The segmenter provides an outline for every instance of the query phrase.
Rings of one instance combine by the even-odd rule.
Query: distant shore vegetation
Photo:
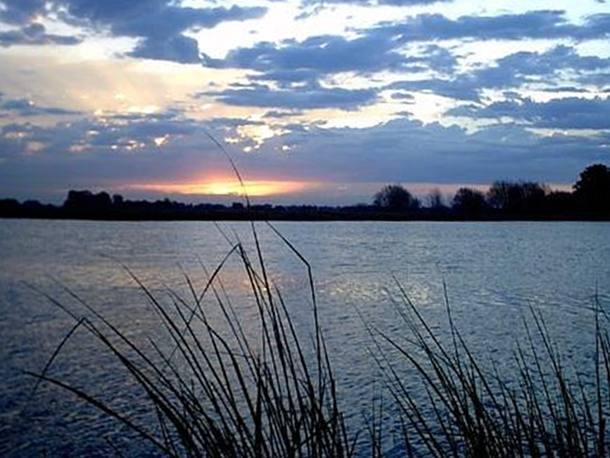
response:
[[[593,164],[582,171],[571,192],[563,191],[552,191],[546,184],[529,181],[496,181],[485,191],[469,187],[460,187],[452,198],[447,198],[438,190],[432,190],[427,196],[417,197],[401,184],[388,184],[372,197],[371,203],[343,206],[289,205],[246,205],[240,201],[229,205],[207,203],[189,204],[166,199],[157,201],[129,200],[120,195],[111,195],[106,192],[95,193],[87,190],[70,190],[63,204],[58,206],[31,200],[20,202],[15,199],[0,199],[0,217],[9,218],[87,219],[100,220],[310,220],[314,221],[335,220],[509,220],[513,219],[538,220],[579,220],[583,219],[610,220],[610,167],[602,164]]]

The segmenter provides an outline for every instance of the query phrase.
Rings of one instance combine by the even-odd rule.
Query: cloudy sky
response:
[[[60,203],[68,189],[108,190],[130,197],[168,197],[191,201],[232,199],[239,190],[228,160],[212,139],[224,145],[243,173],[250,194],[263,201],[337,204],[367,202],[383,183],[402,183],[419,194],[435,186],[448,193],[462,185],[486,185],[496,179],[538,180],[559,188],[574,183],[583,167],[596,162],[610,164],[610,4],[600,0],[509,1],[505,0],[252,0],[234,2],[221,0],[0,0],[0,197],[31,198]]]

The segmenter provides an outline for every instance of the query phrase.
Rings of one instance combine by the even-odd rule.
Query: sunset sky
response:
[[[559,188],[571,185],[586,166],[598,162],[610,164],[610,3],[599,0],[508,1],[504,0],[249,0],[240,2],[185,0],[0,0],[0,196],[60,203],[69,189],[105,190],[132,198],[170,197],[185,201],[232,201],[240,191],[230,165],[210,136],[224,145],[244,176],[250,194],[259,201],[278,203],[346,204],[370,201],[373,193],[386,183],[401,183],[418,194],[435,187],[448,194],[461,185],[487,185],[497,179],[537,180]]]

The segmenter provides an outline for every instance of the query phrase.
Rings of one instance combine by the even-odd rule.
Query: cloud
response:
[[[516,14],[506,14],[491,16],[462,16],[456,19],[450,19],[440,14],[423,14],[406,18],[400,21],[385,23],[363,31],[373,35],[390,36],[403,43],[421,41],[467,39],[488,40],[556,39],[560,38],[587,39],[600,39],[610,36],[610,14],[599,14],[588,17],[582,25],[570,24],[566,19],[564,11],[556,10],[538,10]]]
[[[269,110],[263,117],[263,118],[268,119],[278,119],[289,118],[297,116],[301,116],[303,113],[303,111],[297,110],[279,111],[281,110]]]
[[[432,44],[417,46],[407,54],[400,49],[403,45],[397,44],[392,37],[370,35],[351,39],[336,35],[313,36],[302,41],[290,40],[277,44],[266,42],[259,43],[249,48],[238,48],[230,51],[225,59],[214,59],[204,56],[204,65],[213,68],[235,68],[253,70],[258,73],[247,76],[249,80],[255,82],[272,82],[288,93],[295,87],[315,85],[333,75],[347,72],[370,78],[380,72],[387,72],[416,74],[433,69],[437,72],[446,73],[452,72],[457,64],[457,59],[448,49]]]
[[[481,92],[486,89],[497,89],[501,90],[516,89],[528,84],[536,84],[539,88],[551,89],[558,91],[569,82],[577,85],[599,83],[607,86],[607,80],[598,77],[599,72],[610,68],[610,58],[602,58],[595,56],[580,56],[573,47],[560,45],[543,52],[523,51],[511,54],[485,66],[442,77],[393,82],[388,88],[415,91],[428,91],[444,96],[460,100],[480,101]]]
[[[139,183],[192,179],[203,173],[223,173],[231,177],[231,169],[225,158],[207,136],[208,130],[222,140],[224,134],[213,125],[185,119],[177,111],[153,115],[135,115],[99,118],[90,118],[68,123],[63,122],[50,126],[39,126],[31,124],[12,124],[0,126],[0,196],[13,196],[23,198],[48,198],[56,192],[63,199],[67,190],[72,188],[107,189]],[[31,145],[40,145],[40,149],[32,155]]]
[[[227,147],[247,180],[283,179],[296,181],[356,183],[402,182],[407,184],[419,182],[448,183],[488,183],[496,179],[526,179],[554,182],[573,182],[578,172],[591,163],[606,159],[609,153],[610,133],[584,137],[568,135],[542,136],[527,130],[529,126],[514,122],[494,125],[471,134],[461,128],[422,123],[411,119],[403,118],[368,128],[324,128],[314,125],[283,125],[279,133],[267,139],[255,153],[246,154],[241,152],[248,139]],[[155,115],[94,118],[42,127],[29,124],[13,124],[0,127],[0,195],[26,198],[47,195],[55,189],[63,197],[69,188],[118,189],[135,183],[196,182],[211,173],[232,177],[231,167],[207,136],[208,131],[221,141],[226,137],[240,137],[234,132],[245,124],[232,118],[203,122],[186,119],[178,111]],[[33,152],[31,146],[45,145]],[[551,106],[539,109],[554,112]],[[296,195],[293,200],[304,202]],[[256,127],[260,122],[248,123]]]
[[[378,71],[404,68],[409,61],[394,49],[396,45],[391,38],[382,36],[368,36],[352,39],[337,35],[313,36],[302,41],[288,40],[278,45],[267,42],[259,43],[250,48],[238,48],[229,52],[225,59],[205,59],[204,64],[210,67],[251,69],[263,72],[265,79],[288,82],[314,80],[324,75],[350,71],[367,74]]]
[[[181,35],[172,37],[165,37],[164,39],[148,38],[144,39],[136,46],[134,50],[128,53],[129,56],[157,60],[164,60],[187,64],[192,64],[201,62],[201,58],[197,41],[195,39]]]
[[[176,6],[173,0],[116,0],[110,1],[88,0],[58,0],[51,2],[40,0],[2,0],[0,12],[0,21],[11,24],[21,26],[20,30],[8,33],[0,43],[6,46],[13,44],[73,44],[68,37],[40,34],[39,26],[33,22],[53,14],[68,24],[95,29],[102,32],[109,32],[114,36],[121,36],[141,38],[132,56],[175,61],[181,63],[192,63],[199,62],[199,51],[196,41],[186,36],[185,32],[213,27],[225,21],[241,21],[262,17],[267,11],[262,7],[242,7],[238,6],[198,8]],[[37,36],[32,36],[30,27],[37,27]]]
[[[436,3],[449,3],[455,0],[304,0],[302,3],[306,5],[342,4],[345,4],[363,6],[376,6],[380,5],[393,6],[402,6],[406,7],[411,6],[428,5]]]
[[[589,99],[574,97],[567,97],[552,100],[547,102],[536,102],[530,99],[516,99],[493,103],[485,107],[481,107],[474,105],[463,106],[449,111],[448,114],[458,116],[465,116],[473,118],[508,118],[532,127],[559,129],[588,129],[599,130],[603,129],[610,130],[610,98],[598,98]]]
[[[610,68],[610,58],[602,58],[595,56],[582,56],[578,54],[574,48],[562,44],[542,53],[522,51],[505,57],[499,60],[497,66],[502,72],[511,72],[511,79],[521,74],[525,77],[532,76],[541,76],[545,77],[564,70],[591,71],[596,71],[602,69]]]
[[[288,90],[284,89],[274,89],[267,85],[261,84],[253,84],[245,87],[239,86],[221,91],[209,91],[198,93],[197,97],[210,96],[214,97],[219,101],[229,105],[302,110],[307,109],[336,108],[346,110],[352,110],[374,103],[378,97],[377,91],[370,89],[357,89],[351,90],[339,88],[326,88],[316,84],[292,88]]]
[[[181,63],[201,63],[201,57],[198,47],[197,41],[184,35],[183,32],[189,30],[214,27],[222,22],[229,21],[241,21],[261,17],[267,10],[260,7],[247,8],[236,6],[228,8],[221,7],[211,8],[192,8],[167,6],[155,11],[145,14],[134,20],[112,22],[112,30],[115,35],[142,37],[142,42],[128,55],[144,58],[175,61]]]
[[[78,111],[55,107],[44,107],[38,106],[32,101],[28,99],[13,99],[3,100],[0,93],[0,110],[4,110],[10,112],[11,115],[23,117],[44,116],[73,116],[82,114],[82,112]]]
[[[76,37],[52,34],[46,33],[45,27],[41,24],[30,24],[17,29],[0,32],[0,46],[7,47],[15,45],[75,45],[81,43],[82,39]]]
[[[204,65],[213,68],[236,68],[256,71],[247,78],[252,82],[272,83],[281,89],[288,91],[295,87],[329,80],[334,75],[347,72],[370,78],[381,72],[408,75],[408,80],[396,82],[388,88],[415,91],[428,91],[454,99],[478,101],[482,90],[515,88],[535,82],[549,88],[556,81],[564,83],[580,83],[575,76],[593,78],[593,74],[609,67],[610,59],[593,56],[581,56],[570,46],[560,45],[544,52],[521,51],[484,66],[465,68],[460,66],[461,56],[455,53],[459,45],[443,46],[437,42],[444,40],[496,40],[557,39],[563,38],[584,39],[602,38],[610,35],[609,19],[603,14],[588,17],[579,25],[568,22],[563,11],[541,10],[518,14],[506,14],[495,16],[467,16],[451,19],[439,14],[423,14],[409,17],[399,22],[387,22],[372,28],[358,30],[359,36],[353,38],[337,35],[323,35],[311,37],[301,41],[287,40],[279,43],[261,42],[250,47],[233,49],[222,59],[214,59],[204,55]]]
[[[3,8],[0,8],[0,21],[12,24],[22,25],[31,23],[37,16],[45,13],[47,4],[46,0],[3,0],[0,4]]]
[[[491,126],[470,134],[460,127],[446,127],[436,124],[425,124],[409,119],[398,119],[381,125],[363,129],[338,128],[328,129],[312,126],[305,132],[292,132],[272,140],[274,146],[285,144],[294,145],[290,154],[281,161],[261,161],[268,170],[283,166],[282,173],[293,179],[301,177],[314,177],[320,181],[365,182],[442,183],[489,183],[497,179],[526,179],[551,182],[572,182],[575,175],[587,165],[593,162],[607,159],[610,150],[607,136],[584,137],[567,135],[541,136],[528,131],[526,127],[512,123]]]
[[[166,136],[177,137],[193,135],[199,128],[195,122],[182,118],[178,112],[168,111],[169,112],[149,115],[121,115],[104,117],[82,118],[76,121],[58,123],[51,127],[40,126],[28,123],[24,124],[15,123],[0,127],[0,137],[22,145],[27,142],[35,142],[47,145],[45,152],[55,157],[71,156],[75,152],[86,152],[96,155],[108,153],[119,154],[123,152],[143,152],[157,150],[155,140]],[[13,100],[3,104],[11,109],[25,112],[26,116],[54,111],[58,109],[38,109],[29,102],[21,100]],[[28,110],[38,110],[31,114]]]

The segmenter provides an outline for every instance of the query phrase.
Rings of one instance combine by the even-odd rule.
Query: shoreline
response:
[[[71,221],[122,222],[247,222],[255,221],[260,222],[270,221],[279,222],[610,222],[610,217],[601,217],[569,215],[540,216],[522,215],[499,215],[487,217],[469,217],[426,215],[397,215],[387,214],[365,215],[347,215],[343,216],[333,215],[272,215],[251,213],[253,214],[215,215],[197,216],[179,215],[148,215],[144,216],[128,215],[0,215],[0,220],[30,220]]]

